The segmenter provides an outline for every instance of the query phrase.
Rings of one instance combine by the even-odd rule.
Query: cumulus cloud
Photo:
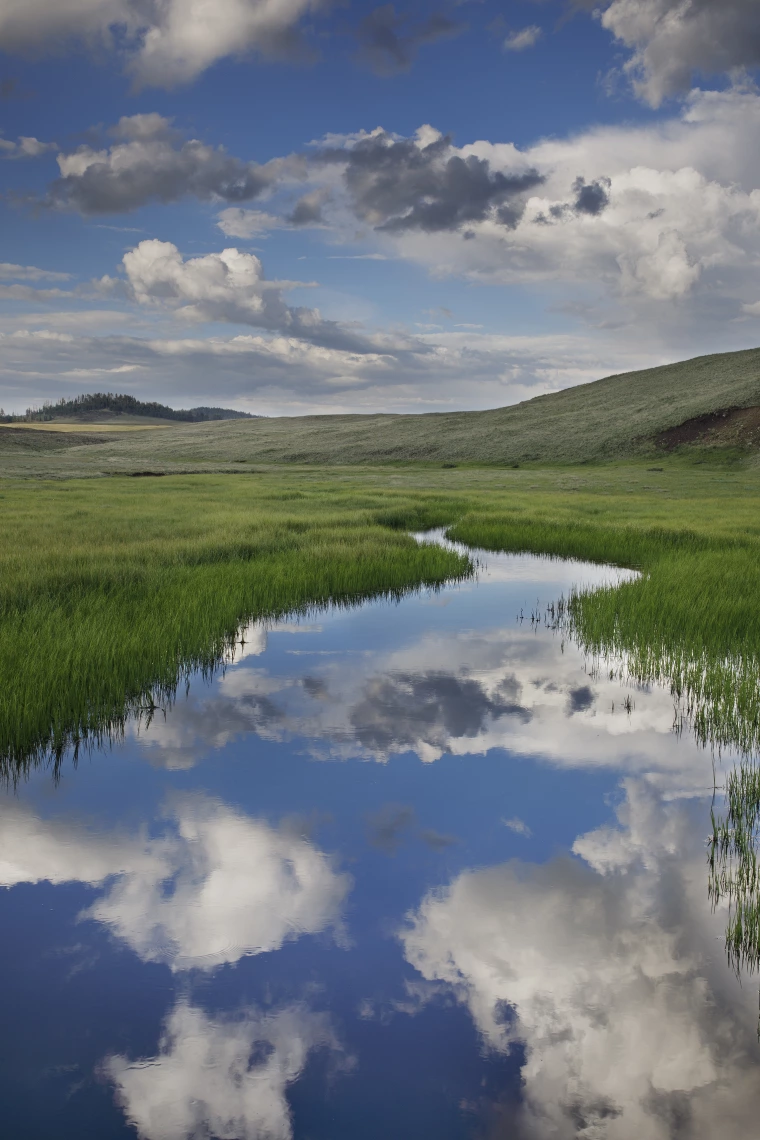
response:
[[[724,73],[760,65],[760,11],[755,0],[650,0],[613,0],[601,13],[601,22],[620,42],[634,51],[625,67],[639,95],[655,108],[667,97],[689,89],[695,73],[709,74]]]
[[[520,52],[532,47],[537,43],[542,34],[542,29],[536,25],[530,25],[520,30],[513,32],[505,38],[503,46],[506,50],[514,52]]]
[[[328,1018],[298,1005],[267,1011],[249,1007],[232,1016],[212,1017],[186,1001],[180,1001],[165,1020],[158,1056],[133,1062],[122,1056],[110,1056],[102,1064],[102,1073],[116,1086],[116,1100],[142,1140],[184,1140],[188,1137],[234,1137],[239,1140],[291,1140],[292,1124],[286,1089],[301,1075],[310,1053],[316,1049],[340,1050]]]
[[[464,31],[464,25],[457,23],[441,12],[434,13],[421,24],[410,27],[407,15],[397,14],[393,4],[387,4],[374,9],[363,18],[357,30],[357,37],[360,46],[359,59],[370,67],[378,75],[388,75],[408,71],[420,46],[442,39],[454,37]]]
[[[294,164],[286,160],[275,160],[263,165],[243,161],[227,154],[222,147],[214,148],[194,139],[188,140],[172,129],[171,121],[155,113],[124,116],[112,132],[116,141],[100,150],[84,144],[73,152],[58,154],[60,177],[49,188],[46,204],[55,209],[74,209],[86,215],[129,212],[154,200],[166,203],[190,195],[206,201],[246,202],[262,194]]]
[[[717,325],[731,308],[738,317],[742,303],[753,303],[760,258],[760,97],[750,91],[694,92],[676,117],[643,127],[599,127],[566,139],[542,140],[522,150],[509,143],[476,142],[459,147],[427,126],[411,138],[399,138],[381,130],[332,140],[311,160],[309,178],[318,181],[320,163],[334,195],[329,216],[338,233],[350,234],[357,221],[370,225],[381,251],[424,264],[438,275],[457,275],[484,283],[571,285],[586,287],[597,318],[674,328],[678,320],[659,303],[707,296]],[[614,314],[604,314],[599,303],[614,306]],[[340,171],[341,187],[335,187],[334,172]]]
[[[287,940],[339,925],[341,907],[351,884],[348,877],[335,871],[328,858],[307,839],[248,817],[214,800],[195,797],[178,800],[169,813],[172,826],[162,837],[100,835],[68,823],[44,821],[16,805],[5,806],[0,834],[0,885],[9,886],[22,882],[84,882],[92,886],[109,884],[83,916],[104,924],[145,961],[163,962],[174,970],[211,969],[247,956],[277,949]]]
[[[314,343],[345,350],[371,353],[376,347],[369,339],[344,328],[336,322],[323,320],[317,310],[303,307],[292,308],[283,299],[283,288],[304,283],[269,282],[264,276],[262,264],[257,256],[233,248],[185,260],[174,244],[149,238],[124,255],[123,265],[130,294],[139,304],[167,307],[184,319],[193,322],[219,321],[249,325],[279,332]],[[116,284],[112,278],[104,278],[101,284],[105,290],[112,290]]]
[[[620,829],[604,829],[580,838],[575,849],[583,860],[557,859],[540,866],[517,862],[461,874],[444,890],[432,891],[413,914],[401,936],[407,958],[430,984],[447,983],[467,1006],[487,1045],[500,1052],[519,1042],[525,1049],[523,1099],[515,1135],[532,1140],[551,1134],[561,1140],[579,1137],[669,1140],[677,1120],[694,1140],[709,1140],[716,1135],[739,1140],[751,1132],[760,1104],[754,1073],[756,997],[737,985],[714,948],[724,915],[711,916],[704,894],[704,852],[694,838],[694,822],[685,804],[665,804],[637,781],[627,781]]]
[[[255,51],[272,56],[304,55],[304,48],[298,32],[298,25],[309,12],[316,12],[323,6],[319,0],[218,0],[212,5],[197,4],[196,0],[168,0],[160,4],[147,4],[139,0],[28,0],[24,3],[5,4],[0,12],[0,48],[8,53],[54,51],[71,41],[112,46],[124,43],[125,63],[137,86],[172,87],[192,80],[218,60]]]
[[[545,180],[536,170],[521,163],[511,170],[494,169],[488,159],[457,151],[449,137],[425,125],[411,138],[402,138],[379,128],[369,133],[351,137],[343,146],[322,148],[312,159],[313,164],[340,167],[352,208],[358,217],[381,232],[390,233],[454,231],[463,226],[489,219],[502,226],[513,228],[521,216],[526,195]]]

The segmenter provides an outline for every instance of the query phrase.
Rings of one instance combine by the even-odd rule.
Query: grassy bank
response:
[[[3,485],[0,520],[0,761],[11,778],[45,758],[57,763],[67,750],[118,733],[128,715],[172,698],[178,683],[194,669],[212,670],[220,662],[242,622],[334,601],[345,602],[437,584],[468,571],[468,561],[437,548],[420,547],[405,535],[380,526],[371,517],[388,502],[383,492],[306,492],[274,478],[258,484],[248,479],[167,479]]]
[[[574,637],[595,657],[618,656],[636,675],[672,684],[704,740],[753,748],[758,738],[757,660],[760,647],[760,478],[755,469],[738,466],[706,468],[668,459],[660,471],[641,464],[543,470],[273,470],[237,476],[178,476],[162,478],[0,482],[0,755],[10,772],[118,728],[131,712],[168,698],[191,669],[215,667],[242,622],[333,600],[345,601],[437,583],[466,571],[466,562],[436,548],[418,548],[405,534],[406,529],[449,524],[453,536],[474,546],[569,556],[639,567],[645,577],[625,587],[572,598],[563,617]]]

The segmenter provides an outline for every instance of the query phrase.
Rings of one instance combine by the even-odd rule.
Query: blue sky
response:
[[[122,391],[179,405],[222,403],[269,414],[327,411],[420,411],[499,406],[606,374],[760,342],[760,6],[753,0],[604,0],[597,5],[550,0],[402,6],[269,0],[0,0],[0,170],[3,245],[0,256],[0,404],[8,411],[83,391]]]

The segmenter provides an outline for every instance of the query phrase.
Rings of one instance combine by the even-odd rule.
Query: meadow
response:
[[[652,471],[643,462],[579,468],[490,469],[278,468],[236,475],[0,481],[0,758],[9,777],[38,761],[59,763],[65,752],[119,733],[127,717],[167,702],[190,671],[218,667],[243,623],[332,602],[349,604],[367,597],[436,585],[471,571],[469,560],[436,547],[416,545],[408,531],[441,525],[466,545],[609,562],[642,570],[639,582],[560,600],[554,616],[594,659],[641,679],[670,683],[693,727],[704,743],[753,750],[760,736],[757,664],[760,654],[760,472],[748,464],[700,464],[674,457]]]

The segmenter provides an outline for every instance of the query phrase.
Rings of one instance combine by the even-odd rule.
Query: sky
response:
[[[346,412],[415,412],[498,407],[614,373],[760,344],[760,8],[756,0],[442,0],[398,5],[314,0],[0,0],[0,407],[15,412],[82,392],[117,391],[179,407],[213,404],[269,415]]]

